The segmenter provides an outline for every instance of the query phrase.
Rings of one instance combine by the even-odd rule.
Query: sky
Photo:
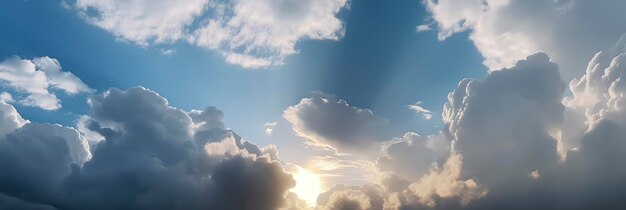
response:
[[[623,157],[626,152],[626,98],[626,86],[621,77],[626,71],[626,18],[622,1],[542,0],[411,0],[390,2],[377,0],[162,0],[158,1],[124,0],[12,0],[0,2],[0,164],[7,169],[0,172],[0,209],[443,209],[621,209],[621,187],[626,184]]]

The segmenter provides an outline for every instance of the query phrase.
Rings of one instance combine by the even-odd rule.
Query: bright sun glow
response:
[[[314,206],[316,202],[318,196],[322,191],[322,184],[318,175],[312,172],[301,167],[298,167],[298,171],[293,174],[293,178],[294,178],[296,182],[296,186],[290,190],[295,193],[302,199],[306,201],[309,205]]]

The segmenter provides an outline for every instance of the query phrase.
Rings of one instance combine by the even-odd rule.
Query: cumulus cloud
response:
[[[55,90],[59,90],[71,95],[75,94],[92,92],[92,90],[77,77],[70,72],[62,71],[60,63],[56,59],[48,57],[38,57],[31,60],[21,58],[16,56],[11,56],[0,63],[0,84],[26,96],[18,100],[21,105],[38,107],[47,110],[56,110],[61,108],[61,103],[55,94],[50,91]],[[9,102],[6,99],[14,100],[3,92],[3,101]]]
[[[0,138],[4,136],[4,135],[13,131],[18,128],[22,127],[24,124],[28,123],[28,120],[23,119],[21,116],[12,105],[8,104],[3,101],[0,101]]]
[[[316,144],[329,146],[343,153],[367,153],[374,152],[375,155],[380,149],[379,142],[385,140],[382,135],[382,128],[388,123],[387,119],[376,115],[370,110],[350,106],[347,102],[332,95],[317,92],[312,97],[302,99],[299,104],[290,107],[285,110],[283,116],[287,121],[291,123],[296,134],[302,137],[312,141]]]
[[[402,140],[391,144],[385,148],[385,156],[378,158],[377,163],[378,168],[386,171],[390,171],[398,175],[407,180],[416,181],[423,175],[429,171],[433,164],[442,163],[448,156],[450,149],[450,140],[441,133],[428,136],[423,136],[412,132],[408,132],[403,136]]]
[[[513,68],[492,72],[483,81],[473,80],[463,80],[456,89],[448,97],[449,101],[445,105],[443,114],[446,130],[452,138],[454,147],[463,157],[464,175],[477,179],[479,183],[499,182],[501,177],[507,177],[520,173],[524,176],[535,170],[543,171],[557,160],[556,141],[550,134],[551,129],[556,129],[563,118],[564,107],[561,102],[565,86],[564,82],[560,78],[557,65],[549,61],[548,56],[542,53],[529,56],[524,60],[519,60]]]
[[[523,59],[526,55],[539,51],[547,52],[560,65],[564,78],[569,79],[579,75],[584,69],[584,64],[595,52],[610,47],[613,41],[626,31],[626,19],[620,9],[626,7],[624,1],[610,1],[544,0],[512,0],[508,1],[490,0],[425,0],[424,4],[432,15],[432,19],[437,26],[440,39],[445,39],[453,34],[467,30],[471,31],[470,38],[485,59],[484,63],[492,70],[513,66],[517,60]]]
[[[347,0],[307,0],[303,1],[275,0],[238,0],[220,1],[206,0],[162,1],[156,2],[108,0],[104,1],[84,0],[78,0],[75,5],[80,15],[90,23],[111,32],[119,38],[143,45],[169,43],[181,40],[185,40],[192,44],[214,50],[224,56],[227,62],[239,65],[245,68],[258,68],[281,64],[286,56],[297,53],[295,46],[297,42],[304,39],[325,40],[337,40],[343,36],[343,22],[336,17],[338,12],[348,4]]]
[[[384,204],[384,198],[383,189],[375,185],[366,185],[361,187],[341,185],[337,185],[326,192],[319,195],[317,202],[317,209],[324,210],[369,210],[382,209]]]
[[[455,91],[449,94],[443,115],[445,125],[444,134],[452,140],[451,153],[441,169],[436,163],[426,175],[411,183],[393,174],[381,181],[388,193],[384,207],[393,209],[620,209],[624,204],[620,188],[624,186],[626,173],[622,159],[625,150],[626,128],[623,95],[619,93],[625,89],[620,82],[625,68],[623,64],[625,51],[623,38],[616,46],[605,52],[597,53],[590,62],[585,75],[570,82],[571,96],[563,97],[564,82],[560,79],[556,65],[550,62],[545,54],[536,54],[517,62],[513,67],[492,72],[483,80],[463,80]],[[560,159],[558,153],[566,153]],[[573,122],[565,122],[573,119],[579,119]]]
[[[83,119],[87,128],[101,135],[104,139],[89,146],[86,139],[77,130],[56,125],[28,123],[0,138],[0,157],[6,170],[0,171],[0,207],[58,209],[206,209],[277,209],[283,205],[287,190],[295,184],[291,175],[285,172],[273,148],[262,148],[243,140],[231,131],[223,127],[222,112],[213,107],[187,112],[171,107],[164,98],[153,92],[142,88],[131,88],[126,90],[111,89],[105,93],[91,97],[88,118]]]
[[[141,45],[146,45],[150,43],[158,43],[171,42],[183,38],[185,35],[184,27],[192,23],[195,18],[203,13],[208,3],[208,0],[195,0],[177,1],[173,0],[153,2],[114,0],[107,0],[103,1],[95,0],[77,0],[74,5],[78,12],[86,21],[110,32],[122,39],[131,41]]]

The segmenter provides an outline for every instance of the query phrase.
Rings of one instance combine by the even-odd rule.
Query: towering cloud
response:
[[[281,64],[285,56],[296,53],[295,45],[300,40],[305,39],[328,40],[337,40],[343,36],[343,23],[336,16],[339,11],[346,6],[347,0],[308,0],[300,1],[278,0],[234,0],[222,1],[206,0],[162,1],[156,2],[108,0],[104,1],[84,0],[78,0],[75,5],[80,15],[89,22],[110,32],[122,39],[131,41],[141,45],[171,43],[180,40],[185,40],[199,46],[214,50],[223,55],[227,62],[243,66],[245,68],[257,68]]]
[[[392,209],[414,208],[421,209],[619,209],[625,205],[622,199],[626,173],[622,159],[626,149],[623,93],[625,86],[621,85],[621,78],[626,69],[623,64],[624,42],[623,37],[616,46],[605,52],[597,53],[589,64],[585,75],[569,83],[572,96],[563,98],[564,84],[559,76],[557,67],[545,54],[539,53],[517,62],[513,67],[492,72],[483,80],[464,80],[448,97],[443,116],[446,127],[444,133],[452,141],[451,154],[441,169],[436,163],[427,174],[410,184],[400,177],[390,175],[382,182],[389,194],[385,206]],[[411,148],[405,145],[396,145],[406,150]]]
[[[550,62],[547,55],[541,53],[529,56],[526,60],[518,61],[514,67],[493,72],[483,81],[471,80],[465,80],[460,83],[456,90],[449,95],[449,100],[446,104],[443,116],[446,123],[447,131],[454,141],[454,147],[463,157],[464,176],[476,178],[479,183],[497,183],[502,178],[507,178],[516,174],[525,176],[535,170],[542,171],[558,160],[556,150],[556,141],[549,133],[550,129],[556,129],[561,121],[564,107],[561,103],[563,93],[565,86],[560,77],[556,64]]]
[[[283,205],[286,191],[294,185],[292,177],[284,171],[273,149],[262,149],[253,144],[242,140],[231,131],[223,128],[222,112],[212,107],[199,111],[187,112],[171,107],[164,98],[153,92],[142,88],[132,88],[125,91],[113,89],[91,98],[89,102],[91,108],[86,123],[87,127],[103,136],[104,140],[89,147],[85,138],[76,130],[55,125],[29,123],[0,139],[0,156],[5,170],[0,171],[0,207],[5,208],[84,209],[276,209]]]

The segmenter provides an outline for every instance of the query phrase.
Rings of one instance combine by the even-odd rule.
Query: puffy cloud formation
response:
[[[384,140],[381,134],[383,127],[387,124],[388,120],[384,118],[377,116],[370,110],[350,106],[345,100],[339,99],[332,95],[317,92],[312,97],[302,99],[299,104],[290,107],[285,110],[283,116],[287,121],[291,123],[296,134],[309,140],[318,145],[324,146],[328,145],[340,152],[368,154],[374,152],[375,155],[380,149],[380,141]]]
[[[379,186],[371,185],[367,185],[360,187],[340,185],[337,185],[326,192],[319,195],[317,202],[317,209],[326,210],[369,210],[382,209],[385,201],[383,190]]]
[[[539,174],[552,169],[559,161],[557,150],[557,140],[552,137],[550,131],[559,128],[565,108],[561,102],[565,84],[560,78],[557,65],[551,62],[546,54],[538,53],[519,61],[511,68],[492,72],[483,80],[466,79],[460,82],[457,88],[450,93],[442,115],[445,125],[443,132],[435,136],[421,137],[415,134],[405,135],[405,139],[414,137],[412,144],[401,142],[392,145],[387,149],[388,157],[379,159],[379,167],[384,169],[390,166],[397,166],[391,172],[398,174],[386,178],[383,183],[390,194],[385,207],[392,209],[472,209],[476,206],[487,207],[481,209],[506,209],[517,205],[497,203],[522,191],[522,183],[532,183],[531,174],[535,173]],[[450,150],[437,160],[434,150],[427,148],[427,142],[438,139],[442,142],[451,142]],[[409,171],[398,168],[402,165],[420,166]]]
[[[135,0],[131,1],[109,0],[104,1],[88,0],[77,0],[75,6],[81,15],[89,22],[114,34],[121,39],[131,41],[141,45],[168,43],[174,42],[182,39],[199,46],[214,50],[222,54],[227,62],[240,65],[246,68],[257,68],[281,64],[285,56],[296,53],[295,44],[301,39],[336,40],[343,36],[343,23],[336,16],[339,11],[347,5],[347,0],[306,0],[302,1],[280,0],[231,0],[225,1],[203,0],[167,1],[151,2]]]
[[[13,106],[4,102],[5,101],[0,101],[0,137],[4,136],[6,134],[11,132],[27,123],[28,123],[28,121],[23,119]]]
[[[486,60],[483,62],[492,70],[513,66],[517,60],[522,59],[532,52],[541,51],[548,53],[561,67],[564,78],[569,79],[579,75],[584,69],[584,64],[595,52],[610,47],[613,43],[626,29],[626,19],[622,10],[626,6],[626,2],[620,1],[541,0],[511,0],[507,1],[495,0],[425,0],[424,4],[432,14],[432,20],[436,23],[439,33],[439,38],[444,39],[455,33],[471,30],[470,38]]]
[[[193,0],[177,1],[173,0],[153,2],[114,0],[76,0],[75,6],[81,16],[91,23],[112,33],[116,36],[122,39],[132,41],[141,45],[146,45],[150,43],[158,43],[171,42],[185,37],[184,27],[192,23],[195,18],[203,13],[206,9],[208,2],[207,0]]]
[[[535,170],[544,170],[558,160],[556,149],[556,141],[550,134],[550,129],[556,129],[563,118],[562,114],[565,108],[561,102],[565,84],[560,78],[557,65],[550,62],[547,55],[541,53],[530,56],[524,60],[518,61],[514,67],[493,72],[482,81],[474,80],[463,80],[456,89],[449,96],[449,101],[445,104],[443,117],[446,124],[446,130],[454,141],[454,147],[463,157],[464,176],[476,178],[479,183],[499,182],[502,177],[507,178],[516,174],[521,174],[525,176]]]
[[[615,47],[605,52],[597,53],[589,63],[586,73],[581,77],[570,82],[571,96],[563,98],[564,82],[560,79],[557,67],[544,53],[534,54],[516,63],[513,67],[492,72],[483,80],[463,80],[455,91],[449,94],[443,115],[446,128],[443,134],[452,141],[451,153],[441,168],[438,163],[433,164],[429,172],[413,182],[395,174],[386,177],[382,181],[387,196],[384,208],[393,209],[621,209],[626,203],[622,200],[626,173],[622,159],[626,151],[626,126],[623,95],[626,86],[621,85],[621,77],[626,70],[624,66],[625,42],[623,37]],[[411,153],[397,153],[410,158]],[[411,164],[415,162],[407,159],[404,164]],[[417,152],[423,151],[423,147],[413,149]],[[409,150],[409,146],[400,144],[404,149]]]
[[[378,158],[377,163],[378,168],[385,171],[390,171],[407,180],[416,181],[423,175],[429,171],[433,164],[443,163],[448,156],[450,149],[450,143],[448,138],[441,133],[428,136],[422,136],[416,133],[408,132],[403,136],[402,140],[391,144],[384,150],[387,155]]]
[[[92,97],[89,102],[91,108],[88,116],[84,119],[86,127],[102,136],[104,140],[89,146],[86,140],[77,130],[56,125],[28,123],[0,138],[0,159],[5,170],[0,171],[0,208],[27,209],[231,209],[276,209],[283,205],[286,192],[295,184],[290,174],[284,172],[273,148],[262,148],[243,140],[231,131],[223,127],[222,112],[210,106],[204,110],[187,112],[171,107],[164,98],[153,92],[142,88],[131,88],[125,91],[114,89]]]
[[[49,92],[52,90],[60,90],[68,94],[88,93],[93,91],[77,77],[70,72],[62,71],[60,63],[56,59],[48,57],[38,57],[31,60],[24,59],[14,56],[6,59],[0,63],[0,84],[10,88],[17,92],[25,95],[25,97],[19,100],[20,105],[33,106],[48,110],[56,110],[61,108],[60,101],[55,94]],[[2,100],[6,102],[13,102],[13,96],[3,93]]]

